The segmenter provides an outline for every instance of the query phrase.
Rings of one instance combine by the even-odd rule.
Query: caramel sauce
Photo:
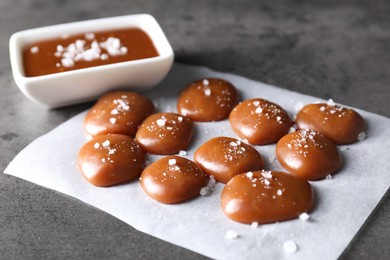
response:
[[[63,35],[62,37],[44,40],[35,42],[24,47],[23,52],[23,60],[25,76],[30,77],[39,76],[68,71],[98,66],[128,61],[155,57],[159,55],[149,36],[143,30],[136,28],[129,28],[106,31],[72,35]]]

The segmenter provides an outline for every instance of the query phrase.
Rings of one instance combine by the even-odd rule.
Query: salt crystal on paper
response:
[[[288,254],[292,254],[296,252],[298,248],[296,243],[292,240],[288,240],[283,243],[283,248],[284,252]]]
[[[329,173],[326,177],[326,180],[331,180],[332,179],[332,175],[330,174]]]
[[[251,228],[255,229],[256,228],[259,226],[258,222],[255,221],[251,223]]]
[[[183,150],[180,150],[179,153],[180,156],[184,156],[187,155],[187,152]]]
[[[236,231],[229,229],[231,230],[227,230],[226,234],[225,232],[225,237],[228,239],[234,239],[238,238],[238,235]]]
[[[303,221],[307,221],[310,217],[310,215],[308,213],[304,212],[299,215],[299,219]]]
[[[202,187],[200,191],[200,195],[202,196],[206,196],[207,195],[209,191],[209,187]]]
[[[362,132],[360,132],[357,137],[357,140],[360,141],[364,140],[366,135],[364,131]]]

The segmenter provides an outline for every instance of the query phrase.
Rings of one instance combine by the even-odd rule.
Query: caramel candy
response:
[[[148,166],[142,173],[140,180],[143,190],[152,198],[164,204],[172,204],[185,201],[199,195],[201,188],[207,186],[207,177],[195,163],[185,158],[177,156],[167,156],[160,159]]]
[[[238,100],[238,93],[234,86],[230,83],[222,79],[208,78],[207,79],[199,80],[192,83],[185,88],[179,96],[177,104],[177,109],[179,113],[190,118],[191,120],[204,122],[221,120],[226,119]]]
[[[222,192],[221,199],[221,206],[226,216],[235,221],[247,224],[255,222],[263,224],[286,220],[298,217],[302,213],[312,210],[314,200],[311,185],[306,181],[298,177],[282,172],[260,171],[254,171],[241,174],[235,176],[227,183]]]
[[[154,111],[154,104],[147,98],[134,92],[116,91],[118,92],[113,92],[103,95],[89,111],[85,117],[84,126],[86,133],[93,137],[95,136],[109,134],[122,134],[134,137],[139,124]]]
[[[256,98],[244,101],[235,107],[232,111],[229,117],[229,121],[235,133],[241,138],[248,140],[249,143],[257,145],[263,145],[277,142],[281,137],[288,133],[292,123],[286,111],[278,105],[269,101],[260,98]]]
[[[193,123],[189,118],[175,113],[158,113],[150,116],[144,120],[144,121],[137,131],[135,139],[146,152],[154,154],[164,154],[164,155],[177,153],[181,150],[185,150],[190,143],[193,131]]]
[[[296,123],[300,129],[311,129],[320,132],[329,138],[336,144],[348,144],[357,140],[360,133],[363,133],[365,129],[365,123],[361,115],[352,109],[346,108],[335,104],[330,100],[329,104],[324,103],[316,104],[310,104],[303,107],[298,113],[296,119]]]
[[[143,170],[145,158],[144,153],[137,143],[130,137],[123,135],[112,134],[114,135],[104,135],[96,137],[88,142],[79,150],[78,159],[78,165],[84,177],[93,185],[102,187],[114,185],[132,180],[138,177]]]
[[[233,176],[249,171],[253,171],[263,169],[264,165],[264,161],[259,153],[255,148],[236,139],[228,137],[217,137],[212,139],[211,139],[203,144],[195,151],[194,160],[200,167],[203,171],[209,175],[212,175],[218,182],[227,183]]]
[[[341,166],[341,158],[336,146],[333,142],[322,134],[311,130],[299,130],[282,137],[276,145],[276,156],[280,164],[289,172],[307,180],[315,180],[325,178],[328,174],[332,174],[338,171]]]

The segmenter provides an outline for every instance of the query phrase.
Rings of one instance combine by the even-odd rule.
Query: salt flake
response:
[[[310,217],[310,215],[308,213],[304,212],[299,215],[299,219],[303,221],[307,221]]]
[[[32,51],[30,52],[34,54],[39,52],[39,48],[37,46],[32,46],[34,47],[31,47],[30,51]]]
[[[292,254],[296,252],[298,249],[297,244],[292,240],[288,240],[283,243],[283,248],[284,252],[288,254]]]
[[[364,140],[366,135],[364,131],[363,131],[359,133],[357,137],[357,140],[360,141]]]
[[[238,238],[238,235],[236,231],[229,229],[231,230],[227,230],[225,234],[225,237],[228,239],[234,239]]]
[[[176,163],[176,159],[169,159],[168,164],[171,165],[175,165]]]

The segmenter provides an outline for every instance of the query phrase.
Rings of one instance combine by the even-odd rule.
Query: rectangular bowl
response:
[[[14,79],[21,92],[31,100],[50,108],[60,107],[93,100],[107,92],[118,89],[129,89],[140,91],[152,88],[164,78],[172,66],[174,55],[172,48],[158,23],[150,14],[137,14],[99,19],[56,25],[21,31],[12,35],[10,39],[10,59]],[[70,35],[90,32],[107,31],[111,29],[121,29],[124,28],[139,28],[148,34],[158,52],[159,56],[150,58],[129,61],[81,69],[34,77],[26,77],[24,73],[22,51],[24,46],[41,40],[58,38],[65,34]]]

